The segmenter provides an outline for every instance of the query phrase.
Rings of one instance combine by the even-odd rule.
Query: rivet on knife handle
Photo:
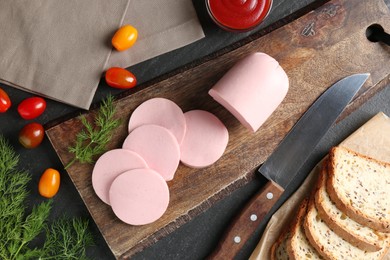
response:
[[[260,222],[269,211],[282,194],[283,190],[273,182],[269,181],[260,192],[256,194],[241,212],[237,216],[226,231],[220,242],[212,254],[207,259],[233,259],[242,248],[247,240],[248,240],[258,226]]]

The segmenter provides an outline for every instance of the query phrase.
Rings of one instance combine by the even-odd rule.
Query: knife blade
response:
[[[299,179],[303,179],[309,174],[300,170],[319,142],[366,81],[370,74],[365,73],[363,74],[355,74],[342,79],[334,84],[323,93],[311,106],[298,121],[289,132],[270,156],[257,171],[269,180],[263,188],[245,205],[243,209],[230,224],[214,251],[209,255],[208,259],[232,259],[236,256],[259,225],[266,223],[261,223],[268,220],[264,217],[272,214],[279,208],[273,207],[276,203],[280,206],[296,189],[300,183],[294,180]],[[287,186],[289,194],[284,194],[283,193]],[[279,200],[282,194],[284,201]],[[297,187],[291,187],[293,184]]]

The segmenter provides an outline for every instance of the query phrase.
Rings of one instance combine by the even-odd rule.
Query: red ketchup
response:
[[[272,4],[272,0],[206,0],[207,9],[211,17],[217,25],[226,30],[235,32],[239,32],[251,30],[262,22],[268,14],[271,8]]]

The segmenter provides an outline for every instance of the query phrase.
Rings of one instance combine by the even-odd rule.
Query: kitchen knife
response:
[[[264,224],[262,221],[268,221],[264,217],[274,213],[278,209],[273,207],[276,202],[280,206],[284,201],[278,201],[282,194],[285,201],[300,185],[296,180],[301,180],[307,176],[309,172],[304,172],[300,170],[319,142],[362,86],[370,75],[368,74],[354,74],[343,79],[337,82],[324,92],[311,106],[293,127],[275,150],[257,171],[269,180],[265,186],[252,198],[232,222],[225,233],[217,247],[208,258],[211,259],[233,259],[251,236],[259,225]],[[288,187],[289,194],[283,194],[284,190]]]

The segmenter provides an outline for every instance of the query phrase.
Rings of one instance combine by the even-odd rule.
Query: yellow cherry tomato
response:
[[[123,51],[133,46],[136,41],[138,36],[138,32],[136,28],[130,25],[124,25],[124,26],[117,30],[112,39],[112,44],[116,50],[121,51]]]
[[[48,167],[42,175],[39,181],[38,187],[40,195],[47,198],[51,198],[55,196],[57,193],[59,189],[60,185],[60,175],[58,171],[54,169]]]

